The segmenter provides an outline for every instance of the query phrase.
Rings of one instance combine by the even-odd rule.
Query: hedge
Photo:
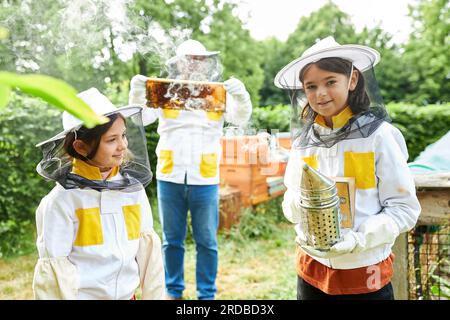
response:
[[[413,161],[428,145],[437,141],[450,130],[450,104],[421,106],[407,105],[398,103],[396,104],[391,104],[387,106],[390,117],[391,116],[393,124],[401,131],[405,138],[410,156],[409,161]]]
[[[36,172],[36,166],[42,156],[40,150],[34,145],[52,136],[61,129],[61,123],[60,112],[37,99],[23,97],[13,94],[12,100],[6,109],[0,111],[0,179],[1,183],[0,194],[0,256],[25,253],[29,248],[30,242],[34,242],[34,212],[41,198],[53,187],[52,183],[45,182]]]

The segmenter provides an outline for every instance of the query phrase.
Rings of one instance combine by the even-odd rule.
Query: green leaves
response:
[[[0,85],[0,109],[5,107],[8,103],[9,101],[9,97],[11,92],[11,88],[7,86],[3,85]]]
[[[9,30],[5,28],[0,26],[0,40],[5,39],[9,37]]]
[[[77,93],[75,89],[63,81],[49,76],[36,74],[20,75],[8,72],[0,72],[0,108],[4,107],[8,102],[11,88],[18,88],[23,92],[42,99],[62,110],[65,110],[73,115],[83,121],[85,126],[90,128],[108,121],[105,117],[96,115],[91,108],[82,100],[76,96]]]

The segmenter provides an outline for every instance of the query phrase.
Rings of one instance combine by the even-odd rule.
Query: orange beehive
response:
[[[273,161],[261,167],[261,174],[267,176],[267,177],[280,176],[284,176],[285,170],[286,170],[287,162],[281,161]]]
[[[219,211],[219,230],[223,229],[228,230],[235,224],[239,221],[241,208],[241,194],[239,190],[233,188],[225,187],[219,189],[220,202]]]
[[[286,163],[281,161],[270,162],[268,142],[263,138],[256,136],[235,136],[231,137],[224,137],[221,139],[222,149],[222,156],[220,166],[220,175],[221,185],[238,189],[241,193],[241,204],[246,207],[267,201],[271,198],[266,179],[273,176],[280,176],[284,175]],[[282,193],[278,193],[271,196],[274,197]]]
[[[279,146],[286,149],[291,149],[291,138],[289,137],[279,137],[278,140]]]
[[[261,200],[268,196],[268,187],[266,181],[266,176],[261,174],[261,166],[248,164],[246,165],[220,165],[220,176],[221,184],[227,186],[240,190],[241,194],[241,201],[244,207],[261,202]]]
[[[277,138],[278,145],[282,148],[287,149],[291,149],[292,143],[291,137],[291,133],[289,132],[280,132],[276,134]]]
[[[229,165],[234,164],[238,165],[249,164],[267,164],[268,149],[268,143],[256,136],[237,136],[235,137],[222,137],[221,141],[222,147],[222,153],[221,164],[225,164]]]

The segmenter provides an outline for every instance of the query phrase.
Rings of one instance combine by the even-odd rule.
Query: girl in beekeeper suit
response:
[[[35,299],[134,299],[136,290],[140,285],[143,299],[159,299],[163,297],[164,287],[164,274],[160,240],[153,228],[151,209],[144,188],[151,181],[152,175],[147,154],[140,107],[132,106],[117,108],[94,87],[77,95],[98,114],[106,116],[110,121],[88,130],[79,120],[68,113],[63,113],[63,132],[37,146],[43,150],[43,158],[36,170],[46,179],[55,181],[56,185],[50,193],[43,198],[36,212],[38,261],[34,273],[33,288]]]
[[[420,206],[415,193],[414,182],[407,166],[408,151],[403,137],[398,129],[391,125],[379,92],[373,69],[380,59],[379,53],[372,48],[358,45],[340,45],[331,37],[327,37],[306,50],[301,57],[288,64],[275,76],[275,85],[290,91],[294,115],[292,124],[293,146],[285,174],[285,184],[287,188],[282,206],[286,218],[296,224],[297,240],[297,270],[298,276],[297,299],[394,299],[391,281],[393,274],[393,255],[391,249],[398,235],[413,228],[420,214]],[[305,194],[302,190],[302,171],[306,169],[305,163],[326,177],[336,179],[341,177],[354,182],[355,187],[347,199],[354,199],[354,216],[350,213],[345,228],[341,229],[340,238],[327,249],[323,250],[314,245],[311,230],[327,227],[310,225],[303,214],[307,208],[304,202]]]

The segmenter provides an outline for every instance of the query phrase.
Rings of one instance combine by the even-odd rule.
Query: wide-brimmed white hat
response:
[[[196,40],[190,39],[183,42],[177,47],[176,51],[176,55],[170,58],[166,61],[166,64],[170,64],[176,61],[180,58],[184,56],[209,56],[216,55],[220,53],[220,51],[207,51],[204,45],[200,42]]]
[[[141,106],[134,105],[117,108],[110,100],[95,88],[91,88],[76,95],[83,100],[97,115],[107,116],[119,112],[126,118],[135,114],[142,110]],[[38,147],[49,142],[64,138],[69,132],[79,129],[83,124],[82,121],[66,111],[63,111],[62,117],[63,131],[51,138],[36,145]]]
[[[284,67],[278,72],[274,80],[274,83],[277,87],[285,89],[299,89],[303,87],[299,79],[300,71],[307,65],[324,58],[337,57],[345,59],[353,63],[354,66],[362,72],[376,65],[380,60],[380,55],[378,51],[366,46],[352,44],[342,45],[336,42],[332,35],[321,40],[303,52],[301,56]]]

